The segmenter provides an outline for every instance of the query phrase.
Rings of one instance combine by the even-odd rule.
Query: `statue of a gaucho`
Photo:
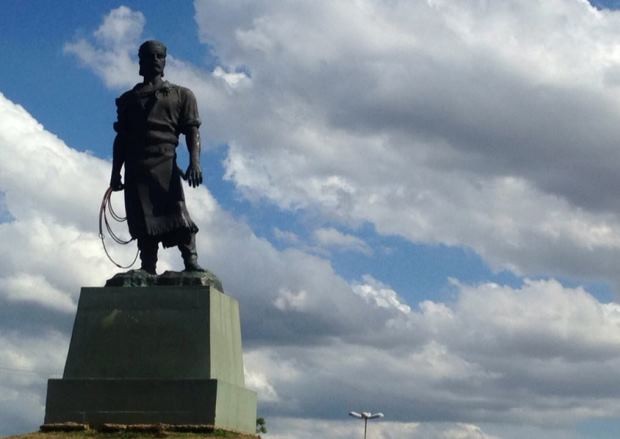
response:
[[[121,95],[116,101],[118,117],[114,127],[116,134],[113,149],[113,165],[110,184],[113,191],[124,190],[127,219],[130,234],[133,239],[137,239],[141,262],[141,269],[151,274],[156,274],[157,251],[160,242],[166,247],[178,246],[182,256],[186,271],[204,271],[197,263],[195,238],[198,228],[191,218],[186,207],[181,180],[183,175],[176,162],[176,151],[180,133],[184,134],[190,157],[189,165],[185,177],[192,188],[202,184],[202,173],[200,165],[200,142],[199,131],[200,121],[195,97],[189,89],[175,85],[163,80],[167,48],[159,41],[146,41],[139,48],[139,73],[144,79],[132,89]],[[124,165],[124,185],[121,179],[121,169]]]

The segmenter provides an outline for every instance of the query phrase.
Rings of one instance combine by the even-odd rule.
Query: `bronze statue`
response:
[[[200,121],[195,97],[191,90],[163,80],[167,49],[163,43],[151,40],[143,43],[139,49],[139,74],[145,79],[117,99],[117,121],[114,125],[116,136],[113,147],[113,163],[110,186],[115,191],[123,190],[129,230],[132,239],[137,239],[141,262],[141,269],[150,274],[155,274],[159,242],[165,247],[178,246],[182,256],[186,271],[205,271],[198,265],[195,238],[198,228],[191,218],[186,207],[181,178],[185,178],[191,187],[198,187],[202,182],[202,173],[200,165],[200,142],[199,131]],[[189,166],[185,174],[177,167],[176,150],[181,132],[185,136],[190,158]],[[121,169],[124,165],[124,185],[121,179]]]

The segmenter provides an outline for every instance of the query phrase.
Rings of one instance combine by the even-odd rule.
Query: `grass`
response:
[[[161,439],[194,439],[217,438],[242,439],[257,439],[261,436],[254,435],[234,433],[221,430],[216,430],[210,433],[200,433],[162,432],[154,433],[125,431],[123,432],[105,433],[92,430],[81,431],[63,432],[58,431],[54,432],[37,432],[14,436],[10,436],[3,439]]]

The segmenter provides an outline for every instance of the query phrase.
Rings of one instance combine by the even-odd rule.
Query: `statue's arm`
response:
[[[185,176],[190,186],[195,187],[199,186],[203,180],[200,162],[201,145],[200,140],[199,127],[201,123],[199,118],[197,102],[193,92],[186,88],[180,87],[181,101],[181,112],[180,123],[181,129],[180,131],[184,133],[187,147],[189,152],[189,166],[186,172]]]
[[[113,148],[113,159],[111,176],[110,181],[110,186],[112,190],[117,191],[121,190],[125,187],[122,183],[121,173],[121,169],[123,165],[125,160],[124,153],[124,149],[121,138],[121,134],[117,134],[114,141]]]
[[[121,169],[125,161],[125,146],[123,140],[125,127],[124,120],[124,110],[123,96],[122,96],[116,100],[117,112],[117,120],[114,124],[114,129],[117,133],[113,145],[113,161],[110,182],[110,186],[114,191],[118,191],[124,188],[121,177]]]
[[[189,166],[186,173],[186,179],[191,187],[196,187],[200,185],[203,180],[200,162],[200,148],[201,150],[199,128],[196,126],[191,126],[186,130],[185,137],[186,142],[189,154]]]

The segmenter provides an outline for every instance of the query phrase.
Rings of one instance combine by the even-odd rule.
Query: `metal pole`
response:
[[[364,417],[365,424],[364,429],[364,439],[366,439],[367,428],[367,424],[368,418]]]

